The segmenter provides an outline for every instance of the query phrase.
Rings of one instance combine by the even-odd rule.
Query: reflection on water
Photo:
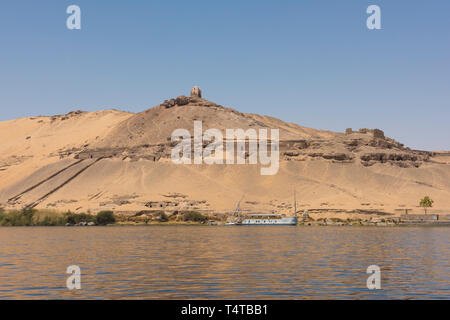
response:
[[[334,299],[394,299],[450,298],[450,228],[298,227],[226,227],[150,226],[144,227],[38,227],[0,228],[0,299],[96,299]],[[81,290],[69,291],[66,287],[66,267],[76,264],[82,269]],[[366,286],[366,268],[373,264],[381,266],[382,290],[368,290]]]

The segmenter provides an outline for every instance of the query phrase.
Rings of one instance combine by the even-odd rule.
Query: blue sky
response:
[[[2,0],[0,4],[0,121],[26,116],[62,114],[76,109],[97,110],[112,108],[136,112],[155,106],[165,99],[188,93],[192,86],[197,85],[203,89],[205,98],[243,112],[265,114],[313,128],[343,131],[347,128],[382,128],[386,134],[413,148],[450,151],[450,0],[421,1],[336,0],[270,0],[187,1],[101,0]],[[366,8],[372,4],[380,5],[382,15],[382,30],[367,30],[366,25]],[[82,12],[82,30],[66,29],[66,8],[72,4],[80,5]]]

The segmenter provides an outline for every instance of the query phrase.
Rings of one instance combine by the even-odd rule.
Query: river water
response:
[[[127,227],[0,227],[0,299],[450,299],[450,227],[279,227],[275,226],[223,227],[177,226]],[[75,264],[81,268],[81,290],[68,290],[66,286],[66,268]],[[381,290],[369,290],[365,284],[369,276],[366,272],[368,265],[378,265],[381,270]]]

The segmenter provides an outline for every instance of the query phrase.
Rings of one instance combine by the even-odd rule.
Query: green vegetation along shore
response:
[[[49,210],[41,210],[29,209],[15,210],[6,212],[0,208],[0,226],[96,226],[113,225],[172,224],[206,224],[208,221],[208,217],[196,211],[185,211],[181,212],[176,216],[169,216],[163,211],[157,212],[150,218],[139,213],[132,215],[124,216],[126,215],[116,214],[112,211],[101,211],[96,214],[92,214],[67,212],[60,212]]]
[[[82,225],[106,225],[115,223],[116,221],[113,211],[102,211],[94,215],[79,213],[79,214],[70,212],[62,213],[46,210],[23,209],[19,211],[10,211],[8,212],[0,211],[0,226],[59,226]]]

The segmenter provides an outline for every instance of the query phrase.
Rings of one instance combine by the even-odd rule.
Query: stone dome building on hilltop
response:
[[[202,94],[201,90],[198,86],[194,86],[191,90],[190,92],[190,96],[193,97],[195,97],[202,98]]]

